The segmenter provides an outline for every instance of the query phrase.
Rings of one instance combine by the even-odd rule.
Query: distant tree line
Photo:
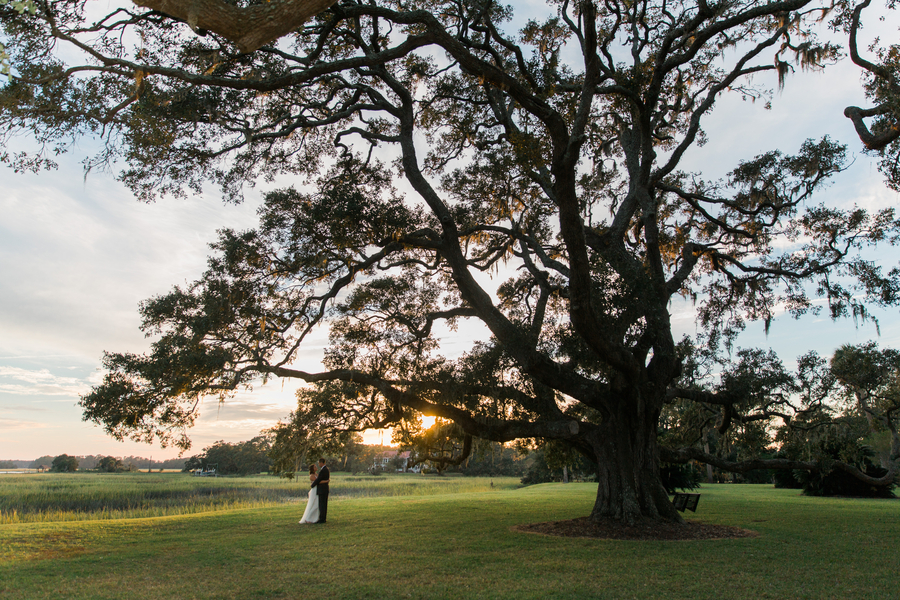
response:
[[[121,457],[98,454],[96,455],[75,455],[68,457],[77,460],[77,470],[90,471],[119,472],[126,471],[145,471],[151,468],[156,471],[167,470],[181,470],[185,462],[185,458],[176,458],[160,461],[138,456],[121,456]],[[54,461],[61,456],[70,456],[66,454],[62,455],[45,455],[30,461],[0,461],[0,468],[23,468],[51,470]],[[8,463],[15,466],[4,467]]]
[[[57,457],[50,455],[44,455],[30,462],[27,466],[28,468],[37,469],[49,469],[53,461]]]
[[[215,468],[217,474],[226,475],[244,475],[257,474],[270,471],[272,462],[268,455],[272,443],[268,436],[262,435],[245,442],[230,443],[220,440],[205,448],[202,453],[189,458],[184,462],[183,471],[188,472]]]

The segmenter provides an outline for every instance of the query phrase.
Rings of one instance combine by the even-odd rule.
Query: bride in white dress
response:
[[[309,490],[309,495],[306,508],[302,518],[299,522],[301,524],[308,524],[315,523],[320,519],[317,489],[313,488]],[[311,484],[315,480],[317,475],[315,465],[310,465],[309,470],[309,480]]]

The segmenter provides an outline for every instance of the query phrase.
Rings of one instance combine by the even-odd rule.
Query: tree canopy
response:
[[[128,470],[125,466],[121,459],[111,456],[103,456],[98,462],[95,468],[97,471],[106,472],[118,472]]]
[[[74,472],[78,470],[79,462],[76,457],[63,454],[54,458],[50,466],[50,472]]]
[[[210,467],[215,468],[216,474],[227,475],[255,475],[269,470],[273,462],[267,456],[272,447],[271,440],[266,436],[258,436],[248,441],[235,443],[228,443],[220,440],[205,448],[201,454],[193,456],[186,460],[182,469],[186,472],[198,470],[204,470]]]
[[[553,1],[553,13],[511,29],[512,8],[490,0],[343,1],[256,44],[214,22],[215,6],[291,12],[294,2],[191,2],[187,19],[160,3],[157,11],[124,6],[98,16],[83,1],[35,2],[35,13],[0,7],[13,75],[0,92],[0,123],[9,134],[28,132],[44,151],[2,156],[15,169],[42,169],[76,136],[96,136],[103,148],[85,166],[120,168],[120,178],[140,199],[199,190],[211,181],[232,201],[254,182],[291,174],[299,184],[266,192],[257,230],[222,232],[202,278],[142,304],[143,328],[157,339],[147,355],[106,354],[106,380],[80,400],[86,415],[118,438],[159,439],[185,447],[201,396],[228,393],[269,377],[299,377],[313,386],[297,408],[316,431],[351,432],[397,424],[426,413],[453,422],[468,440],[552,439],[596,463],[599,488],[593,519],[681,521],[659,479],[660,463],[698,459],[736,470],[763,466],[820,471],[838,463],[784,459],[725,461],[688,439],[659,438],[664,411],[694,406],[723,433],[737,424],[791,418],[815,401],[816,381],[790,376],[765,352],[724,360],[721,352],[748,321],[770,322],[781,307],[796,317],[825,308],[831,317],[869,318],[868,306],[897,304],[900,271],[885,271],[862,252],[876,244],[896,244],[900,225],[893,211],[824,205],[815,196],[847,163],[846,149],[827,137],[745,159],[721,180],[683,170],[685,153],[704,140],[703,122],[724,93],[765,97],[754,76],[828,65],[842,51],[813,32],[823,20],[848,33],[851,56],[870,74],[867,91],[878,108],[847,110],[863,141],[888,156],[896,141],[896,46],[876,51],[878,63],[862,60],[853,40],[868,3],[791,1]],[[491,336],[454,359],[441,355],[440,336],[469,321],[483,324]],[[330,329],[323,371],[311,372],[294,365],[298,350],[320,325]],[[691,340],[675,340],[669,308],[682,297],[695,300],[700,334]],[[893,441],[889,478],[900,455],[891,411],[887,416]],[[697,371],[725,364],[719,378]]]

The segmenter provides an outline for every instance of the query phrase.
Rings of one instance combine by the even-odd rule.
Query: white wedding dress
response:
[[[318,522],[320,517],[318,496],[316,488],[312,488],[309,492],[308,502],[304,513],[300,523],[314,523]]]

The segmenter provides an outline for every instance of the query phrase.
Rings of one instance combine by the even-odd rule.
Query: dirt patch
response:
[[[666,523],[652,523],[629,525],[610,521],[598,523],[593,522],[587,517],[569,520],[513,526],[514,531],[564,537],[621,540],[673,541],[723,539],[757,537],[758,533],[741,528],[691,521],[684,524]]]

